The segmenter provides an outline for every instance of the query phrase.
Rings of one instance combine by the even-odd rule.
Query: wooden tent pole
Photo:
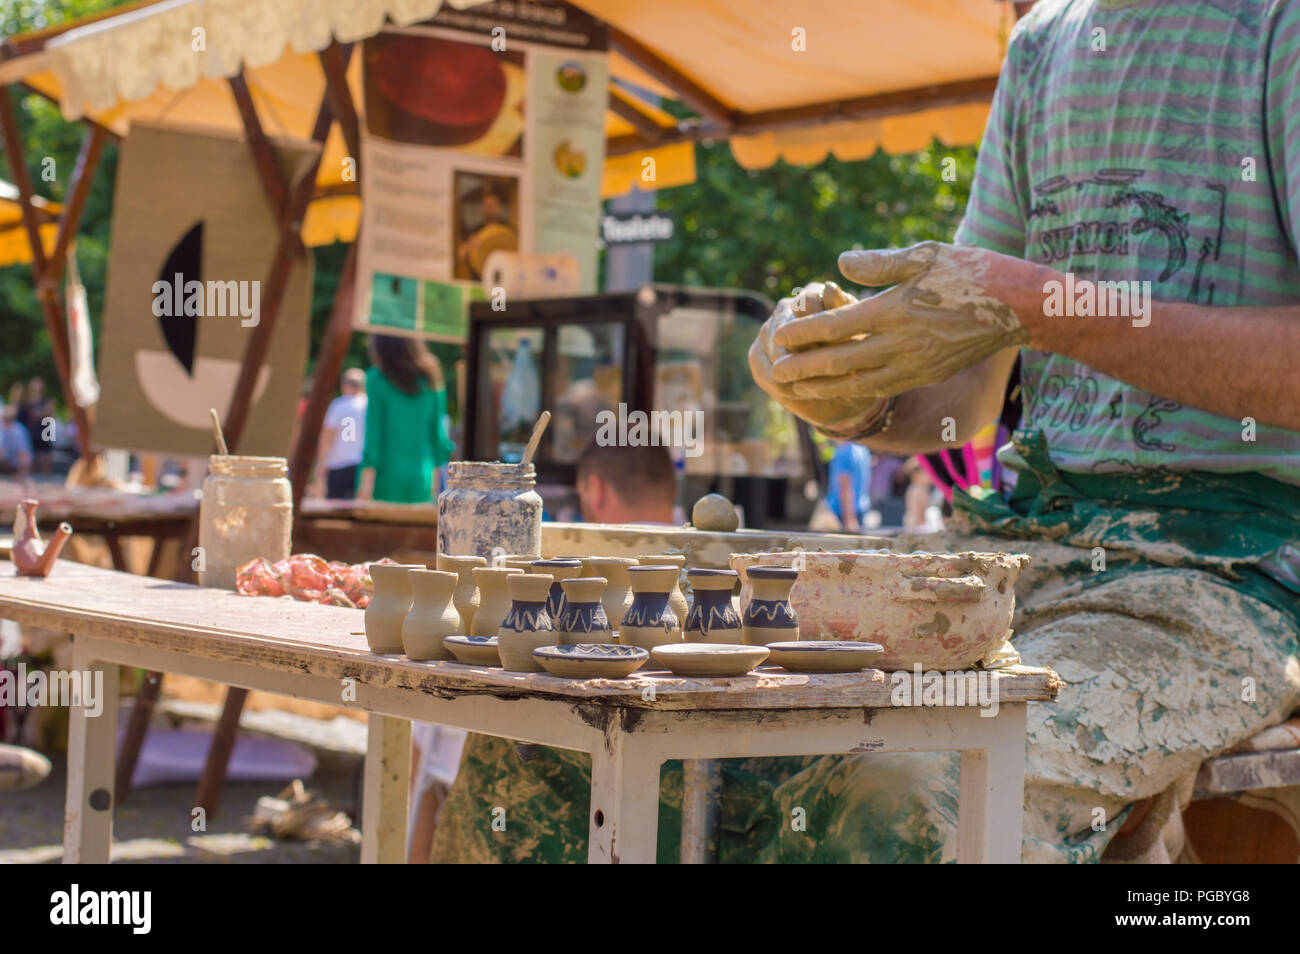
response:
[[[252,394],[257,375],[268,354],[281,303],[288,285],[293,261],[302,250],[301,226],[313,194],[320,158],[319,154],[313,161],[309,161],[291,187],[286,205],[279,218],[279,237],[262,290],[260,316],[246,346],[240,372],[223,426],[228,444],[233,452],[238,446],[252,406]],[[326,99],[322,99],[311,138],[323,147],[332,121],[332,112]],[[249,144],[254,153],[270,148],[269,141],[250,138]]]
[[[13,182],[19,193],[23,220],[31,248],[33,273],[37,292],[50,340],[52,353],[63,394],[70,408],[80,436],[82,458],[90,457],[90,429],[86,410],[76,403],[71,387],[71,366],[65,313],[57,291],[57,279],[51,277],[40,234],[31,180],[26,165],[15,108],[9,86],[0,84],[0,127]]]
[[[261,124],[242,70],[229,79],[228,83],[238,109],[246,134],[250,150],[255,163],[274,218],[282,224],[287,198],[287,184],[274,149]]]
[[[352,50],[351,45],[345,46],[336,43],[332,43],[318,54],[326,81],[326,93],[350,156],[359,164],[361,160],[360,120],[347,82],[346,73]]]
[[[48,262],[52,282],[59,282],[66,268],[68,253],[75,238],[93,182],[107,134],[99,126],[89,126],[84,134],[59,224],[56,245]]]
[[[291,453],[290,468],[295,524],[295,536],[301,502],[315,466],[319,442],[318,438],[330,400],[342,370],[352,334],[352,314],[356,277],[356,260],[359,234],[348,249],[333,302],[330,319],[317,356],[307,404],[299,422],[297,441]],[[334,43],[321,52],[319,58],[326,81],[327,96],[351,156],[359,165],[361,158],[360,122],[346,79],[346,71],[352,48]]]
[[[292,261],[305,252],[300,233],[304,217],[314,193],[320,158],[319,154],[288,187],[277,215],[280,232],[262,296],[262,313],[246,347],[241,368],[224,425],[226,440],[232,450],[236,450],[252,406],[252,393],[257,373],[268,354],[275,323],[291,273]],[[198,786],[195,803],[210,814],[215,812],[238,730],[239,718],[247,698],[247,690],[231,686],[227,695]],[[270,202],[276,206],[278,191],[273,183],[280,181],[279,166],[269,139],[265,136],[241,75],[239,84],[232,81],[232,90],[238,103],[242,97],[247,100],[240,107],[248,139]],[[328,90],[319,107],[311,138],[323,148],[334,118]],[[299,445],[307,429],[300,425]],[[338,56],[345,67],[347,55]],[[313,381],[313,394],[321,382]]]

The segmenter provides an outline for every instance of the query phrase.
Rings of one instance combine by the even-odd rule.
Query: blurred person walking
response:
[[[871,505],[870,495],[871,473],[871,451],[862,445],[848,441],[839,440],[828,470],[827,504],[845,532],[861,533]]]
[[[43,474],[50,473],[52,456],[55,445],[54,406],[46,391],[44,379],[34,376],[28,383],[24,397],[18,407],[18,420],[26,429],[30,438],[34,471]],[[52,424],[46,428],[47,420]]]
[[[316,493],[324,489],[324,496],[330,499],[353,499],[356,494],[358,477],[365,444],[365,428],[367,408],[366,374],[361,368],[350,368],[342,375],[340,389],[342,394],[331,401],[323,421],[317,457]]]
[[[0,421],[0,474],[16,476],[20,480],[25,481],[30,473],[32,462],[32,444],[27,430],[18,420],[18,408],[12,403],[4,407]]]

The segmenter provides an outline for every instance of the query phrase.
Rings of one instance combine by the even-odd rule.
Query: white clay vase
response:
[[[532,654],[536,649],[557,644],[558,635],[547,609],[547,602],[552,580],[547,574],[516,574],[507,578],[512,600],[512,604],[498,632],[498,651],[504,670],[519,672],[539,672],[543,669]]]
[[[633,597],[627,567],[637,565],[637,559],[630,557],[589,557],[584,560],[584,574],[589,577],[604,577],[607,581],[607,585],[601,597],[601,602],[609,624],[612,630],[616,631],[620,628],[627,610],[631,605]]]
[[[511,599],[507,581],[509,577],[523,573],[522,569],[499,567],[474,567],[471,571],[481,598],[468,636],[496,637],[503,621],[511,606]]]
[[[638,646],[649,651],[656,646],[683,641],[681,622],[670,605],[670,593],[677,579],[678,567],[669,565],[663,566],[640,565],[629,568],[634,598],[620,628],[620,644]]]
[[[409,570],[425,568],[398,564],[372,563],[367,568],[373,584],[373,594],[364,615],[365,632],[368,646],[374,653],[402,653],[404,649],[401,636],[402,626],[411,607],[413,598],[408,575]]]
[[[468,555],[453,555],[439,554],[437,558],[437,570],[457,573],[458,579],[452,601],[460,617],[460,628],[457,634],[469,636],[472,626],[473,618],[480,604],[480,594],[471,572],[473,568],[486,566],[487,562],[483,557]]]
[[[610,644],[613,638],[611,628],[601,601],[601,597],[606,586],[606,579],[599,577],[579,577],[564,580],[561,584],[565,595],[565,605],[557,624],[560,645],[599,644]]]
[[[412,660],[440,660],[453,658],[453,654],[442,644],[446,636],[461,635],[461,618],[453,603],[453,595],[460,578],[455,572],[421,569],[411,569],[408,574],[413,597],[412,605],[402,625],[401,637],[405,654]]]
[[[662,554],[658,555],[638,556],[638,564],[645,566],[658,566],[673,565],[678,571],[678,575],[669,594],[669,604],[680,622],[684,622],[687,617],[689,610],[688,601],[680,585],[681,573],[685,566],[686,556],[679,554]]]

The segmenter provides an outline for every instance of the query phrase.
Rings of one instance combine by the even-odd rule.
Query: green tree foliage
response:
[[[902,246],[927,239],[950,240],[965,208],[975,161],[974,147],[946,147],[936,142],[924,152],[891,156],[881,152],[864,161],[844,162],[829,157],[817,166],[795,167],[780,161],[769,169],[750,171],[738,166],[727,143],[697,147],[697,183],[660,192],[658,210],[672,214],[677,224],[674,239],[656,248],[655,280],[684,284],[751,289],[775,298],[786,294],[792,287],[816,280],[835,280],[853,290],[837,273],[837,255],[846,249]],[[950,178],[945,178],[945,159],[950,159]]]

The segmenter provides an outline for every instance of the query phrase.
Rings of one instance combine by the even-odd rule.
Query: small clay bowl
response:
[[[452,652],[460,663],[477,666],[500,667],[501,663],[497,647],[497,637],[453,635],[444,638],[444,646]]]
[[[736,644],[674,643],[653,647],[651,654],[655,662],[679,676],[696,677],[730,677],[746,675],[768,658],[768,647]]]
[[[547,672],[559,677],[577,679],[604,678],[620,678],[628,676],[646,662],[650,655],[646,650],[635,646],[604,643],[587,643],[572,645],[542,647],[533,651],[533,656]]]
[[[852,641],[826,640],[808,640],[806,641],[778,642],[766,644],[770,654],[768,662],[795,673],[847,673],[860,671],[870,666],[873,660],[883,652],[883,647],[878,644]]]

